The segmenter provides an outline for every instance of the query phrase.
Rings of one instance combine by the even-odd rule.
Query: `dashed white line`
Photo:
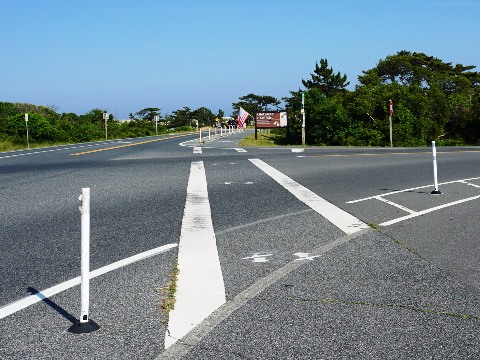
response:
[[[200,147],[194,147],[193,150],[193,154],[202,154],[202,148]]]

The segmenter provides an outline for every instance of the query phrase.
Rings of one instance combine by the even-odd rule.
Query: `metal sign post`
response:
[[[158,127],[159,115],[155,115],[154,118],[155,123],[155,127],[156,131],[155,132],[157,136],[158,134]]]
[[[103,114],[103,118],[105,122],[105,138],[107,141],[108,137],[108,124],[107,126],[109,116],[108,112],[104,112]]]
[[[29,139],[28,122],[28,113],[25,113],[25,117],[26,129],[27,147],[29,150],[30,148],[29,143]]]

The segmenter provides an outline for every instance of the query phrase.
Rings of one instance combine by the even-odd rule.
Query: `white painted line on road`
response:
[[[386,203],[390,205],[398,208],[411,214],[416,214],[417,212],[415,211],[405,207],[401,205],[385,199],[379,196],[374,199],[376,199],[382,202]]]
[[[480,188],[480,185],[475,185],[477,184],[470,183],[466,181],[461,181],[459,182],[467,185],[470,186],[477,188]]]
[[[43,300],[80,284],[81,280],[80,276],[41,291],[39,293],[32,295],[0,308],[0,319],[4,318],[28,307]],[[156,248],[124,259],[103,267],[90,272],[90,279],[100,276],[125,266],[170,250],[178,246],[178,244],[174,243]]]
[[[161,353],[155,360],[179,359],[187,355],[190,350],[195,349],[198,344],[236,311],[239,310],[266,290],[273,285],[278,283],[290,274],[311,262],[303,261],[291,261],[276,270],[261,278],[237,295],[230,301],[225,304],[217,311],[210,316],[208,320],[199,325],[184,338],[185,342],[178,342],[173,346]],[[336,248],[372,231],[370,228],[350,235],[346,235],[311,251],[314,256],[320,256]]]
[[[383,197],[396,194],[427,188],[431,188],[435,185],[431,184],[429,185],[423,186],[406,189],[402,190],[394,191],[387,193],[372,196],[360,199],[349,201],[345,203],[350,204],[378,198],[379,197]],[[440,183],[437,185],[443,185],[467,182],[473,180],[479,180],[480,178],[480,177],[474,177],[476,178],[471,178]]]
[[[417,217],[422,215],[455,205],[466,202],[478,199],[480,198],[480,194],[476,196],[460,200],[445,204],[435,207],[421,211],[402,217],[395,219],[379,224],[381,226],[388,226],[399,222]]]
[[[202,154],[202,148],[200,147],[194,147],[193,150],[193,154]]]
[[[190,177],[187,188],[187,194],[179,244],[178,263],[179,272],[177,282],[177,288],[175,305],[169,316],[168,328],[165,334],[165,348],[169,347],[182,338],[191,330],[222,305],[226,302],[224,282],[217,249],[215,235],[211,215],[204,164],[200,161],[191,163]]]
[[[304,149],[303,148],[297,149],[298,148],[295,148],[291,149],[291,152],[294,153],[303,153],[304,151]]]
[[[249,159],[252,163],[271,177],[296,197],[347,234],[351,234],[367,228],[369,226],[360,220],[329,202],[282,173],[259,159]]]
[[[247,150],[240,148],[235,148],[233,149],[239,153],[246,153],[247,151]]]

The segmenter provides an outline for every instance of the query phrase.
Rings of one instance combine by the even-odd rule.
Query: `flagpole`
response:
[[[304,91],[302,91],[302,100],[301,111],[303,119],[302,120],[302,144],[304,147],[305,143],[305,119],[304,102]]]

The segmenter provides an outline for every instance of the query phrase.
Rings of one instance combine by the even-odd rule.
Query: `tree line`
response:
[[[346,75],[334,71],[326,59],[319,59],[309,79],[301,79],[302,88],[288,92],[289,96],[280,99],[267,95],[250,94],[239,97],[239,101],[232,103],[232,115],[235,119],[241,106],[253,116],[259,111],[284,109],[288,111],[289,125],[289,139],[285,130],[276,131],[283,136],[283,143],[300,144],[302,119],[301,108],[302,91],[304,93],[306,142],[310,145],[389,146],[388,100],[393,100],[393,141],[395,146],[426,146],[434,139],[438,145],[480,145],[480,74],[473,70],[475,66],[454,65],[423,53],[401,51],[383,59],[373,68],[362,72],[353,91],[347,89],[349,82]],[[94,109],[83,115],[71,113],[58,113],[56,106],[40,106],[22,103],[0,102],[0,141],[22,144],[26,144],[24,114],[29,113],[29,132],[32,142],[84,142],[105,138],[104,109]],[[146,136],[167,132],[171,128],[189,130],[197,126],[211,126],[225,117],[222,109],[215,113],[205,106],[192,111],[188,106],[162,116],[160,107],[151,107],[130,114],[127,122],[117,122],[111,114],[107,121],[109,139]],[[158,127],[154,122],[155,116],[159,117]]]
[[[321,59],[308,79],[302,79],[303,90],[290,91],[290,96],[283,98],[288,113],[291,138],[286,140],[293,144],[301,144],[301,98],[304,91],[306,143],[312,145],[375,146],[389,146],[389,99],[393,104],[393,146],[427,146],[434,140],[440,145],[480,145],[480,73],[472,71],[476,66],[454,65],[425,54],[405,51],[382,58],[374,68],[362,72],[353,91],[347,90],[348,83],[347,77],[329,67],[327,59]],[[272,99],[272,108],[279,105]],[[261,107],[257,102],[256,106],[258,111]]]

